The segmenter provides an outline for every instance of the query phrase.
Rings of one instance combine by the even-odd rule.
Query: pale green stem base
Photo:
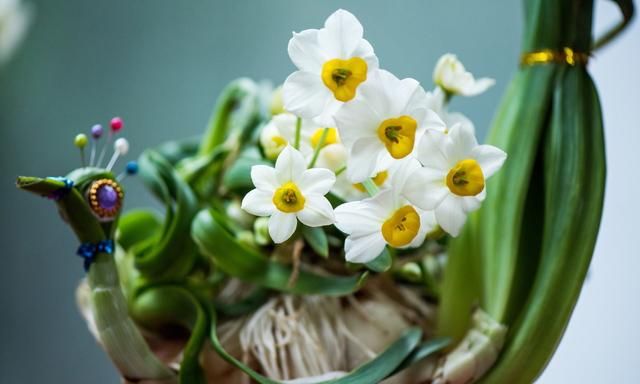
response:
[[[175,378],[172,382],[177,383],[177,375],[160,361],[152,352],[129,315],[126,300],[120,288],[117,271],[112,255],[104,254],[99,254],[89,270],[88,281],[91,291],[91,308],[95,319],[95,323],[101,343],[115,365],[123,376],[129,380],[142,379],[164,380]]]

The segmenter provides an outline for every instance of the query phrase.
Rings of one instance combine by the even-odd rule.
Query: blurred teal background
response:
[[[18,192],[11,184],[17,175],[58,176],[79,165],[79,155],[72,143],[74,135],[119,114],[125,121],[124,134],[132,144],[130,159],[149,146],[202,132],[217,95],[227,83],[241,75],[281,83],[294,68],[285,51],[292,31],[321,27],[325,18],[339,7],[352,11],[365,26],[365,36],[373,45],[383,67],[402,77],[415,77],[428,89],[432,88],[431,72],[437,58],[445,52],[455,52],[475,75],[494,77],[498,84],[484,95],[471,99],[455,100],[451,109],[462,111],[474,120],[480,137],[484,136],[502,92],[517,65],[521,24],[520,2],[511,0],[383,1],[242,0],[181,2],[164,0],[59,1],[31,0],[36,8],[36,18],[21,48],[7,65],[0,68],[0,211],[2,215],[0,281],[0,383],[117,383],[118,376],[87,330],[74,303],[74,290],[83,273],[81,260],[74,255],[77,244],[71,232],[60,221],[51,202]],[[127,179],[127,208],[152,204],[137,179]]]

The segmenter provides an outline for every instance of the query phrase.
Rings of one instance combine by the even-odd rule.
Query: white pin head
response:
[[[114,143],[114,151],[119,154],[118,155],[122,156],[127,154],[129,150],[129,142],[124,138],[118,138]]]

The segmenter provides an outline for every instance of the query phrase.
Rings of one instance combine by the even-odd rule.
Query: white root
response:
[[[387,286],[371,280],[358,294],[340,298],[320,296],[303,296],[281,295],[273,297],[249,316],[226,321],[219,325],[218,336],[225,350],[248,365],[270,378],[292,384],[310,384],[340,377],[377,356],[411,326],[421,326],[428,335],[435,318],[435,305],[424,302],[415,291],[395,286]],[[250,379],[244,373],[222,359],[208,345],[203,349],[202,364],[209,383],[250,384]],[[428,359],[382,382],[386,384],[404,384],[426,382],[433,377],[436,359]],[[252,287],[232,279],[218,297],[222,300],[231,301],[244,296]],[[160,342],[154,352],[163,356],[163,360],[177,367],[180,359],[179,347]],[[89,312],[82,310],[83,314],[91,329],[92,320]],[[80,304],[84,301],[79,287],[78,295]],[[150,341],[154,335],[145,335]]]

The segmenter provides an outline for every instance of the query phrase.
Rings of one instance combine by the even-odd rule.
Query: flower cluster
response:
[[[478,144],[472,122],[462,114],[449,112],[446,105],[453,95],[470,96],[483,92],[494,83],[491,79],[475,79],[453,55],[445,54],[437,64],[432,76],[437,88],[427,93],[415,78],[400,79],[380,67],[372,46],[363,36],[363,28],[355,16],[344,10],[338,10],[327,19],[323,29],[310,29],[294,34],[288,45],[289,56],[298,69],[287,78],[281,91],[285,112],[274,116],[261,132],[260,143],[266,158],[275,161],[275,168],[264,165],[253,166],[251,177],[256,188],[245,196],[241,208],[255,216],[269,216],[268,232],[275,243],[283,243],[295,233],[298,221],[309,227],[334,225],[347,235],[344,246],[346,260],[355,263],[369,263],[389,247],[398,249],[421,246],[428,234],[439,227],[452,236],[458,235],[469,213],[479,208],[486,195],[486,180],[501,167],[507,155],[496,147]],[[336,207],[329,204],[328,193]]]

